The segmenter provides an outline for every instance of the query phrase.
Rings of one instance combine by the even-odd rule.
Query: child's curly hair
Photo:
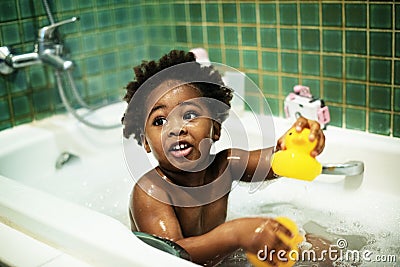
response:
[[[212,117],[221,123],[228,117],[233,90],[225,86],[219,73],[213,66],[203,66],[196,62],[194,54],[190,52],[186,53],[185,51],[172,50],[167,54],[160,58],[158,62],[152,61],[143,61],[141,65],[134,67],[134,71],[136,80],[129,82],[126,88],[127,92],[123,98],[129,105],[121,120],[124,126],[123,134],[127,139],[132,133],[140,146],[142,143],[141,136],[144,132],[146,116],[143,105],[133,105],[129,104],[134,96],[143,95],[142,92],[147,96],[149,92],[144,91],[152,90],[162,83],[168,80],[176,80],[185,83],[189,83],[200,91],[202,97],[214,99],[223,103],[223,105],[214,105],[211,110],[213,111]],[[189,62],[193,62],[190,64],[186,64],[181,68],[176,71],[172,70],[173,71],[161,72],[170,67]],[[145,98],[134,102],[137,103],[145,103]],[[147,80],[150,83],[142,86]],[[140,88],[141,94],[136,94]],[[156,74],[156,79],[150,79],[155,76]]]

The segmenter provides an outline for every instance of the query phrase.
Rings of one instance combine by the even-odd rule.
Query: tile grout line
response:
[[[367,22],[366,29],[366,44],[367,42],[366,52],[366,90],[366,132],[371,132],[370,129],[370,108],[369,104],[370,100],[370,71],[370,61],[371,63],[370,54],[370,12],[370,5],[369,0],[368,0],[366,4],[367,9],[366,12],[367,17],[366,18]]]
[[[347,89],[346,91],[347,86],[346,65],[346,58],[347,60],[346,54],[347,56],[346,49],[346,44],[345,17],[345,0],[342,0],[342,52],[342,102],[342,128],[346,128],[347,126],[347,111],[348,113],[346,100],[347,94]]]
[[[297,65],[298,69],[299,84],[303,84],[303,80],[302,82],[303,77],[302,72],[302,68],[301,63],[302,65],[301,52],[300,52],[302,49],[302,38],[301,34],[302,30],[301,17],[301,11],[300,0],[296,1],[297,23],[297,40],[298,44],[297,46],[297,50],[296,54],[297,54],[298,61]]]
[[[239,68],[242,70],[246,69],[245,68],[244,64],[243,51],[243,32],[242,30],[243,26],[241,22],[241,15],[240,8],[240,4],[237,0],[235,5],[236,9],[237,22],[238,34],[238,47],[241,48],[238,52],[239,52]]]
[[[219,18],[217,25],[219,28],[220,29],[222,28],[221,21],[221,20],[224,21],[222,2],[222,0],[217,1],[218,15],[220,19]],[[221,41],[220,49],[221,53],[221,59],[222,63],[226,64],[226,48],[225,43]],[[224,34],[220,32],[220,39],[222,34],[223,35]],[[225,26],[225,24],[223,24],[223,29]]]
[[[281,36],[280,32],[281,28],[280,19],[280,8],[279,1],[275,1],[276,9],[276,22],[277,42],[277,51],[276,49],[277,54],[277,58],[278,64],[277,69],[278,67],[277,74],[279,78],[278,79],[278,105],[279,111],[278,113],[281,118],[284,114],[283,108],[283,90],[282,85],[283,87],[282,80],[282,73],[281,46]]]
[[[206,25],[207,17],[207,12],[205,2],[205,0],[201,0],[201,4],[202,20],[201,22],[202,26],[202,34],[204,46],[204,50],[205,48],[207,52],[209,51],[208,40],[207,29]]]
[[[391,86],[390,97],[391,95],[390,104],[390,112],[391,110],[390,119],[390,127],[389,125],[390,132],[389,134],[392,138],[394,135],[394,109],[395,105],[394,101],[395,89],[395,56],[396,50],[395,51],[396,40],[396,35],[395,31],[396,27],[396,6],[393,0],[392,7],[392,45],[391,43],[392,47],[391,74]]]
[[[261,19],[259,9],[259,1],[257,0],[255,1],[256,23],[256,31],[257,51],[257,63],[258,69],[260,69],[261,70],[263,66],[263,62],[261,46],[261,30],[260,32]],[[258,75],[258,89],[262,92],[260,92],[262,96],[259,100],[260,106],[260,112],[261,114],[265,114],[265,109],[268,107],[265,107],[265,102],[263,98],[265,98],[264,87],[264,82],[263,75],[259,74]],[[267,104],[268,105],[268,101]]]

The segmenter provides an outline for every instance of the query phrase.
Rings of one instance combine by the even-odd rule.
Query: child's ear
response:
[[[217,121],[214,120],[213,123],[213,134],[212,139],[214,142],[219,140],[220,139],[221,131],[221,123]]]
[[[148,143],[147,139],[144,134],[141,134],[141,137],[143,146],[147,153],[150,153],[151,151],[151,149]]]

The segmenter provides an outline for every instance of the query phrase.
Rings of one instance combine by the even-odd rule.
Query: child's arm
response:
[[[290,248],[282,242],[276,233],[280,233],[289,236],[291,235],[290,231],[278,222],[272,219],[266,218],[244,218],[238,219],[221,224],[210,231],[206,233],[190,237],[183,236],[178,218],[176,216],[173,207],[168,204],[159,201],[149,195],[136,185],[132,194],[131,211],[137,230],[172,240],[184,248],[191,256],[193,261],[200,264],[215,262],[221,259],[240,248],[252,253],[257,254],[259,250],[264,250],[266,245],[268,249],[283,250],[289,253]]]
[[[182,246],[191,256],[194,262],[202,264],[209,263],[207,264],[215,263],[227,256],[239,248],[256,255],[267,248],[267,251],[275,250],[276,252],[280,251],[289,252],[291,248],[284,244],[277,234],[278,233],[291,237],[292,233],[286,228],[274,219],[255,217],[253,218],[240,218],[223,223],[212,230],[202,235],[185,238],[176,241],[176,243]],[[277,262],[276,258],[273,258],[273,262]]]
[[[174,209],[169,204],[159,201],[155,195],[160,198],[160,194],[166,195],[167,193],[155,186],[151,188],[154,190],[154,196],[149,196],[149,194],[143,191],[141,187],[137,183],[134,187],[131,197],[130,214],[132,219],[131,224],[135,224],[137,231],[145,232],[151,234],[161,237],[164,237],[174,241],[182,238],[182,233]],[[139,181],[142,182],[143,178]]]
[[[232,175],[233,180],[240,180],[245,182],[249,182],[262,181],[266,179],[271,179],[275,178],[272,168],[270,168],[271,164],[271,159],[275,149],[274,147],[269,147],[271,148],[267,148],[250,151],[239,149],[230,149],[228,158],[230,171]]]

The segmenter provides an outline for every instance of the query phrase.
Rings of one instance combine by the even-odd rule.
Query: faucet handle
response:
[[[3,74],[9,74],[13,72],[15,70],[7,63],[9,56],[10,58],[11,53],[8,47],[7,46],[3,46],[1,47],[0,48],[0,73]]]
[[[79,20],[79,17],[72,17],[72,18],[55,23],[41,28],[39,30],[38,36],[40,41],[42,41],[47,40],[52,38],[53,33],[56,28],[65,24],[71,23],[76,21]]]

